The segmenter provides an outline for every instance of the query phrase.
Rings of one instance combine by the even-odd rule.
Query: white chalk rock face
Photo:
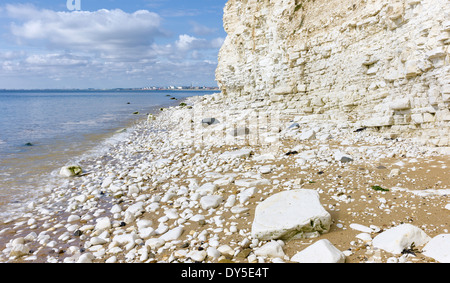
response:
[[[322,239],[313,244],[301,251],[294,255],[291,259],[291,261],[302,263],[345,263],[345,255],[333,245],[330,241],[326,239]]]
[[[400,254],[403,250],[411,247],[413,243],[415,247],[421,246],[427,243],[431,239],[424,231],[417,227],[413,225],[409,224],[402,224],[393,228],[389,229],[378,235],[373,239],[373,246],[391,253],[396,254]]]
[[[314,190],[301,189],[297,190],[285,191],[274,195],[265,200],[256,207],[254,221],[252,225],[252,237],[262,240],[266,240],[279,239],[288,240],[292,238],[304,238],[317,236],[321,233],[328,232],[331,224],[331,216],[323,207],[320,202],[318,193]]]
[[[354,119],[366,127],[382,127],[382,132],[418,138],[431,145],[444,146],[450,145],[448,134],[450,128],[448,64],[448,46],[450,39],[448,32],[448,22],[450,7],[447,0],[419,0],[401,1],[375,0],[366,5],[353,5],[350,0],[330,0],[321,2],[321,9],[317,8],[317,1],[293,1],[228,0],[224,10],[223,23],[227,36],[219,52],[216,80],[226,99],[234,99],[246,104],[256,99],[261,99],[275,107],[295,109],[302,115],[314,119],[320,117],[338,122]],[[300,140],[312,140],[319,137],[312,130],[298,135]],[[406,36],[411,48],[400,51],[401,55],[394,55],[393,51],[403,46]],[[424,25],[431,31],[427,36],[425,49],[422,35]],[[340,21],[331,20],[322,26],[317,19],[333,19],[339,14]],[[356,27],[359,33],[347,32]],[[346,10],[352,5],[352,12]]]
[[[450,263],[450,234],[441,234],[431,239],[426,245],[423,249],[423,253],[422,254],[428,257],[430,257],[441,263]]]

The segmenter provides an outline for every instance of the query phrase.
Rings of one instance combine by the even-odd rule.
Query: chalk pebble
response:
[[[326,239],[322,239],[309,246],[302,251],[294,255],[291,259],[291,261],[302,263],[345,263],[345,255],[334,246],[330,241]]]

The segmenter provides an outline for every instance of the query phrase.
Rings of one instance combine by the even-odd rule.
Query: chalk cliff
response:
[[[374,0],[229,0],[224,9],[224,28],[228,35],[220,52],[216,78],[222,91],[223,99],[241,100],[254,106],[278,109],[299,115],[307,115],[316,120],[343,122],[377,131],[390,137],[411,137],[423,140],[432,145],[450,146],[450,0],[402,0],[398,1]]]

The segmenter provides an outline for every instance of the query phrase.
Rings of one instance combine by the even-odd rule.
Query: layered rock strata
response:
[[[418,138],[432,145],[450,146],[450,55],[450,5],[448,0],[408,0],[398,1],[376,0],[361,1],[349,0],[320,0],[312,1],[290,0],[269,1],[245,0],[229,0],[224,10],[224,27],[228,35],[220,52],[216,78],[222,91],[223,99],[241,100],[248,105],[262,105],[285,110],[296,115],[308,116],[316,121],[321,120],[352,123],[356,127],[371,129],[378,131],[391,138],[400,137]]]

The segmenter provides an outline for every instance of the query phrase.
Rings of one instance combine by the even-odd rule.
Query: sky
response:
[[[215,75],[218,52],[226,36],[223,26],[223,8],[228,0],[58,0],[35,0],[13,1],[6,0],[0,3],[0,89],[50,89],[93,88],[119,88],[157,86],[216,86]]]

